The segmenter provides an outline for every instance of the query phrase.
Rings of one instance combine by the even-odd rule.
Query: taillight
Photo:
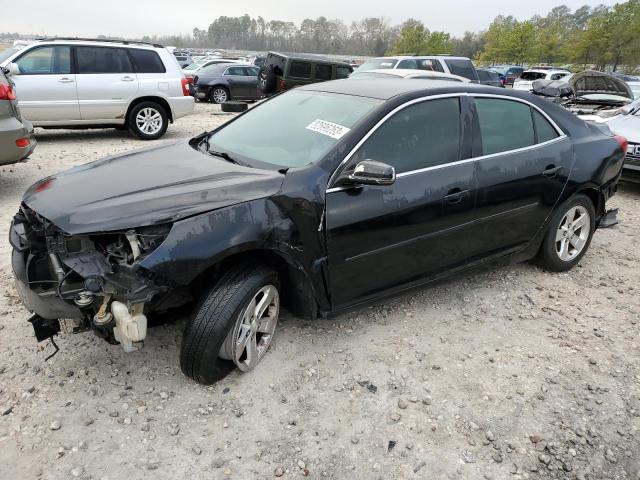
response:
[[[30,140],[27,138],[21,138],[17,140],[16,139],[15,143],[17,147],[21,148],[25,148],[29,146],[30,144]]]
[[[619,135],[615,135],[615,139],[618,143],[624,154],[628,153],[627,152],[628,146],[628,140],[624,137]]]
[[[0,83],[0,100],[15,100],[16,98],[15,94],[11,86],[11,85]]]
[[[285,90],[286,88],[286,81],[283,79],[282,78],[279,82],[279,90]]]
[[[185,77],[184,76],[181,80],[182,85],[183,93],[184,96],[188,96],[190,95],[189,88],[189,84],[191,83],[189,79]]]

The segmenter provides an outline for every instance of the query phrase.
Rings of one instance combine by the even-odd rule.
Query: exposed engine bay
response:
[[[21,281],[17,283],[20,296],[27,307],[37,304],[38,308],[29,308],[40,313],[30,319],[39,340],[50,338],[61,329],[58,318],[63,318],[67,328],[74,332],[91,330],[111,343],[120,343],[127,353],[142,347],[147,332],[147,318],[145,312],[156,307],[152,304],[167,294],[170,286],[138,265],[138,261],[158,247],[165,240],[171,225],[150,226],[130,230],[70,236],[23,204],[20,210],[14,217],[10,240],[14,248],[13,259],[14,270]],[[21,283],[30,288],[21,287]]]

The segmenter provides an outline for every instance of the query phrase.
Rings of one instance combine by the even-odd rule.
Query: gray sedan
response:
[[[223,103],[230,100],[257,100],[262,98],[262,94],[257,90],[259,69],[255,66],[250,64],[229,63],[213,65],[199,70],[194,78],[195,90],[195,95],[198,99],[215,103]]]
[[[21,116],[16,97],[14,85],[0,68],[0,165],[15,163],[26,158],[32,153],[37,143],[33,137],[33,128],[30,122],[24,120]]]

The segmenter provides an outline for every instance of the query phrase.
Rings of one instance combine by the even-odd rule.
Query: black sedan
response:
[[[30,320],[40,341],[59,333],[59,318],[76,319],[78,331],[90,330],[129,351],[141,348],[147,332],[147,315],[192,306],[193,312],[184,332],[180,360],[183,372],[200,383],[211,384],[235,366],[248,372],[261,361],[274,337],[281,305],[300,317],[330,316],[480,265],[536,258],[541,266],[555,273],[571,269],[584,257],[596,228],[611,221],[604,205],[616,191],[627,142],[594,125],[585,123],[561,107],[524,93],[454,82],[350,79],[304,86],[272,98],[213,131],[185,141],[93,162],[44,179],[28,189],[10,230],[17,289],[26,307],[35,313]]]
[[[248,100],[252,101],[262,98],[262,94],[257,89],[259,68],[251,64],[231,63],[220,63],[203,68],[194,75],[195,95],[197,99],[219,104],[232,100]]]

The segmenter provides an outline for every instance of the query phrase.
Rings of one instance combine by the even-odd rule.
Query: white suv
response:
[[[466,57],[457,57],[445,55],[425,56],[412,56],[403,55],[388,57],[372,58],[363,63],[357,70],[359,72],[384,69],[414,69],[431,71],[455,75],[469,79],[472,83],[479,83],[479,78],[476,70],[471,60]]]
[[[141,139],[150,140],[160,138],[166,131],[169,123],[192,112],[195,100],[189,94],[189,83],[172,54],[163,46],[135,42],[55,38],[57,39],[35,41],[25,46],[19,45],[0,53],[0,66],[8,68],[19,93],[19,106],[24,117],[36,126],[50,128],[87,127],[125,127]]]

